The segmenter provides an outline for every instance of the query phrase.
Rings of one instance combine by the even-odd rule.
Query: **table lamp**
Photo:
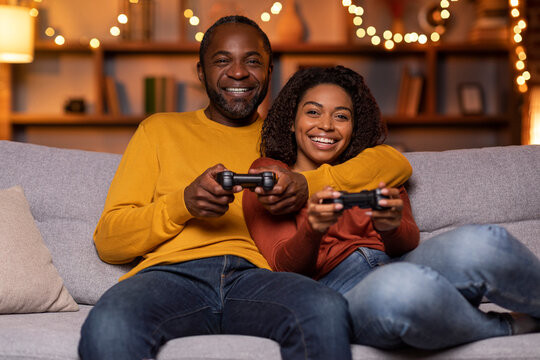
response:
[[[30,14],[30,9],[25,7],[9,5],[0,5],[0,139],[11,139],[11,125],[10,120],[11,98],[11,73],[9,65],[4,63],[28,63],[33,61],[34,53],[34,19]]]

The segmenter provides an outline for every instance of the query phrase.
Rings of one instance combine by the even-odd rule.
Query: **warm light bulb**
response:
[[[123,14],[119,14],[117,18],[118,22],[122,24],[126,24],[128,22],[128,18],[127,15]]]
[[[389,30],[385,30],[383,34],[383,38],[386,40],[390,40],[392,37],[392,32]]]
[[[522,40],[522,36],[519,34],[515,34],[514,36],[514,40],[516,43],[520,43]]]
[[[34,8],[31,8],[29,12],[30,16],[35,17],[36,17],[40,14],[39,13],[38,9]]]
[[[272,6],[271,10],[272,14],[279,14],[281,12],[282,8],[282,4],[279,2],[275,2]]]
[[[523,61],[520,60],[516,62],[516,69],[521,70],[523,70],[525,67],[525,65]]]
[[[450,4],[449,3],[447,0],[441,0],[440,5],[441,8],[448,8]]]
[[[391,40],[386,40],[384,44],[385,48],[389,50],[393,49],[395,45],[393,41]]]
[[[54,28],[50,27],[47,27],[45,31],[45,35],[49,37],[50,37],[54,36],[55,32]]]
[[[440,12],[440,15],[443,20],[444,19],[448,19],[450,16],[450,12],[446,9],[445,9]]]
[[[345,7],[349,7],[352,3],[352,1],[350,0],[342,0],[342,5]]]
[[[440,34],[436,32],[433,32],[430,37],[433,42],[436,42],[440,40]]]
[[[356,5],[350,5],[348,8],[349,13],[351,14],[355,14],[356,10]]]
[[[363,23],[363,19],[359,16],[355,16],[357,17],[354,17],[353,21],[354,25],[359,26]]]
[[[522,93],[526,93],[528,90],[528,86],[525,84],[521,84],[523,85],[519,85],[519,91]]]
[[[117,37],[115,36],[119,36],[121,32],[119,27],[117,26],[112,26],[110,29],[110,33],[111,35]]]
[[[517,0],[510,0],[510,6],[515,7],[517,7],[519,5],[519,1]]]
[[[379,36],[373,36],[371,39],[372,44],[375,45],[379,45],[381,42],[381,40]]]
[[[515,8],[511,10],[511,14],[513,17],[517,17],[521,14],[520,13],[518,9]]]
[[[359,38],[364,38],[366,35],[366,31],[363,29],[361,28],[356,31],[356,36]]]
[[[364,13],[364,8],[360,6],[357,6],[355,10],[355,14],[359,16],[362,16]]]
[[[518,34],[521,33],[521,29],[522,30],[517,24],[513,29],[514,33]]]
[[[90,47],[94,48],[94,49],[99,47],[100,45],[100,41],[96,38],[92,38],[89,43],[90,45]]]
[[[524,71],[522,75],[523,77],[526,81],[529,80],[530,80],[531,76],[529,71]]]
[[[524,80],[523,76],[518,76],[516,80],[516,82],[518,85],[522,85],[525,84],[525,78]]]
[[[204,33],[202,32],[197,32],[195,36],[196,41],[201,42],[204,36]]]
[[[367,29],[367,33],[370,37],[371,36],[375,35],[376,31],[375,27],[373,26],[369,26]]]
[[[399,43],[403,41],[403,35],[399,33],[395,33],[397,34],[394,34],[393,39],[395,43]]]
[[[198,25],[200,21],[198,17],[196,16],[192,16],[189,20],[190,24],[194,26]]]
[[[269,13],[267,12],[263,12],[261,15],[261,19],[263,22],[267,22],[270,21],[270,17],[271,17]]]
[[[518,23],[518,25],[521,29],[525,29],[527,26],[526,22],[524,22],[526,21],[522,19],[522,21],[521,19]]]
[[[191,18],[194,14],[192,10],[190,9],[186,9],[184,12],[184,17],[187,18]]]
[[[526,60],[527,56],[525,52],[522,52],[518,54],[518,58],[521,60]]]
[[[418,42],[421,44],[426,44],[428,39],[426,35],[424,34],[420,34],[418,38]]]
[[[57,36],[56,36],[55,40],[54,40],[57,45],[64,45],[65,43],[65,38],[63,36],[59,35]]]

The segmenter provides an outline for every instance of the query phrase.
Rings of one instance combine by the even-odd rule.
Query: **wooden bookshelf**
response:
[[[391,51],[378,47],[365,45],[307,44],[294,45],[274,44],[273,49],[276,68],[283,66],[283,61],[292,57],[324,58],[326,57],[356,59],[369,63],[383,60],[401,66],[400,60],[411,58],[421,66],[425,80],[420,112],[415,116],[399,116],[383,111],[383,116],[390,129],[398,129],[420,127],[428,127],[440,129],[446,127],[472,129],[484,128],[512,133],[510,143],[516,144],[520,143],[520,132],[521,126],[519,113],[517,95],[512,87],[512,72],[510,60],[511,48],[504,44],[441,44],[428,46],[399,44]],[[82,114],[51,114],[24,109],[13,109],[3,115],[4,120],[0,122],[0,138],[12,138],[12,130],[15,126],[21,132],[27,127],[61,126],[96,127],[136,127],[145,115],[136,111],[129,114],[115,115],[108,114],[105,104],[105,77],[116,75],[109,70],[123,61],[138,61],[146,58],[159,59],[168,59],[172,58],[187,62],[194,68],[198,53],[199,43],[123,42],[102,43],[98,49],[92,49],[85,45],[70,43],[61,46],[48,42],[37,42],[35,52],[36,62],[43,55],[60,57],[66,54],[75,54],[90,59],[95,102],[92,113]],[[507,64],[506,74],[501,77],[495,89],[489,88],[497,99],[504,99],[506,104],[503,109],[483,115],[469,116],[461,115],[455,111],[446,111],[444,103],[449,94],[445,86],[452,74],[451,70],[446,69],[447,63],[458,62],[463,58],[481,64],[486,60]],[[4,66],[4,77],[11,77],[10,66]],[[399,87],[398,83],[388,83],[387,87]],[[142,81],[141,74],[134,74],[133,77],[141,77],[136,81]],[[380,81],[385,82],[384,74],[380,74]],[[498,92],[499,85],[504,93]]]

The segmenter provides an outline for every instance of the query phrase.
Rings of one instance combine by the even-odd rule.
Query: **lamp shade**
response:
[[[34,51],[34,18],[31,16],[28,8],[24,7],[5,5],[0,5],[0,62],[11,63],[27,63],[33,61]]]

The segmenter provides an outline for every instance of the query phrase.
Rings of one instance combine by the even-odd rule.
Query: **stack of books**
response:
[[[175,78],[171,76],[150,76],[144,78],[144,96],[145,104],[144,111],[146,115],[158,112],[173,112],[178,111],[177,106],[177,96],[178,98],[177,86]]]
[[[476,4],[476,20],[470,32],[469,37],[470,41],[474,43],[495,42],[507,43],[510,35],[508,19],[508,0],[478,0]]]
[[[404,66],[402,73],[398,96],[398,100],[396,108],[396,114],[402,116],[414,116],[418,115],[422,96],[422,92],[424,83],[424,79],[422,75],[412,74],[410,70],[407,66]]]

